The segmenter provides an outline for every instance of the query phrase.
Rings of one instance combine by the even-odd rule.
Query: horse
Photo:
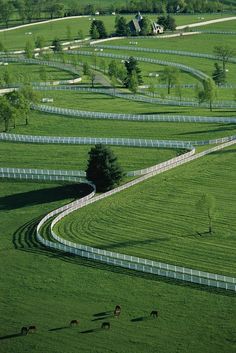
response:
[[[30,327],[29,325],[28,331],[29,333],[33,333],[36,332],[36,326],[32,325]]]
[[[108,322],[103,322],[101,326],[102,329],[110,329],[110,323]]]
[[[150,313],[150,316],[154,317],[152,318],[157,318],[159,314],[158,311],[154,310]]]
[[[28,333],[28,328],[26,327],[22,327],[21,330],[21,335],[27,335]]]
[[[119,317],[119,316],[121,312],[121,307],[118,305],[116,305],[114,312],[114,316]]]
[[[71,320],[70,324],[70,328],[71,327],[75,326],[79,324],[79,321],[77,320]]]

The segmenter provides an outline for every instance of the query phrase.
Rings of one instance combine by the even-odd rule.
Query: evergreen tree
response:
[[[94,39],[98,39],[107,38],[107,34],[103,21],[99,20],[95,20],[91,23],[90,34],[91,38]]]
[[[220,67],[218,63],[214,63],[215,69],[212,74],[212,77],[216,85],[224,84],[226,80],[226,75],[224,70]]]
[[[141,71],[139,67],[138,68],[138,63],[136,59],[134,57],[130,57],[129,60],[125,61],[125,65],[127,73],[126,77],[124,81],[124,83],[125,87],[129,88],[130,86],[130,82],[132,75],[134,72],[136,73],[138,85],[142,84],[143,82],[141,74]]]
[[[151,22],[149,18],[145,16],[144,16],[140,22],[140,24],[141,30],[140,35],[145,36],[149,35],[150,34],[152,29],[151,24]]]
[[[89,153],[89,157],[88,164],[86,172],[86,176],[89,181],[93,182],[96,186],[97,191],[106,191],[111,189],[118,185],[122,179],[123,175],[122,169],[118,163],[117,158],[109,147],[105,146],[101,144],[98,144],[94,146],[96,147],[92,147]]]
[[[118,36],[127,36],[129,34],[129,30],[128,25],[126,20],[122,15],[121,17],[117,17],[116,19],[115,28],[115,34]]]
[[[59,39],[57,38],[55,38],[52,43],[53,51],[56,52],[60,52],[62,51],[62,47]]]

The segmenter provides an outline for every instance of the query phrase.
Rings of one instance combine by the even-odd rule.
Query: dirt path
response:
[[[182,29],[188,27],[198,27],[206,25],[211,24],[222,22],[230,21],[232,20],[236,20],[236,16],[232,17],[229,17],[223,18],[212,20],[202,22],[198,23],[193,23],[180,26],[177,26],[176,28],[177,30]]]

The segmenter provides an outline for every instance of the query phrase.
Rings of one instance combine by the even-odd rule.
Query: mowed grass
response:
[[[98,202],[73,213],[60,221],[56,227],[56,233],[65,238],[78,243],[91,245],[100,248],[183,266],[232,276],[236,276],[236,265],[234,260],[236,256],[235,218],[236,198],[236,191],[234,174],[236,166],[236,147],[231,147],[221,152],[215,153],[158,176],[114,196]],[[204,194],[211,194],[215,199],[217,213],[213,222],[214,235],[208,233],[208,220],[207,211],[198,204]]]
[[[186,51],[191,51],[197,53],[204,53],[213,54],[214,47],[217,46],[222,45],[222,41],[233,48],[235,48],[235,36],[226,35],[210,34],[205,34],[201,34],[177,37],[169,38],[163,38],[157,37],[151,38],[153,37],[143,39],[136,37],[135,40],[138,44],[134,46],[161,49],[177,50]],[[117,45],[130,45],[129,42],[131,41],[129,37],[126,39],[119,39],[111,41],[108,41],[104,44]]]
[[[4,142],[0,144],[0,163],[1,167],[18,168],[54,169],[59,170],[85,170],[87,167],[87,162],[89,157],[88,153],[92,146],[87,145],[83,146],[74,145],[47,145],[35,144],[13,143]],[[112,146],[113,151],[117,157],[120,164],[125,171],[136,170],[149,167],[174,157],[180,152],[179,150],[169,149],[143,148],[123,147]]]
[[[46,44],[50,44],[55,37],[58,37],[60,40],[65,41],[69,39],[78,39],[78,31],[82,30],[85,37],[89,36],[89,30],[94,16],[87,16],[83,17],[74,19],[69,19],[69,18],[53,22],[42,24],[35,24],[29,27],[21,28],[9,31],[0,32],[0,40],[4,45],[8,49],[17,49],[24,48],[27,41],[34,41],[39,34],[45,38]],[[103,16],[95,17],[103,21],[109,35],[114,32],[115,20],[116,16]],[[182,16],[180,15],[175,17],[178,25],[183,25],[191,23],[199,22],[198,16]],[[210,14],[205,17],[204,21],[208,19],[213,19],[221,17],[221,15],[215,14]],[[157,19],[158,15],[153,14],[147,17],[153,20]],[[134,18],[134,15],[124,15],[128,21]],[[70,27],[71,37],[72,38],[68,38],[68,25]],[[33,33],[31,35],[25,34],[29,32]]]
[[[80,194],[73,189],[55,184],[49,184],[22,182],[0,181],[0,207],[1,219],[0,228],[1,240],[0,245],[1,251],[0,264],[1,268],[0,295],[2,304],[0,322],[1,353],[26,353],[39,352],[50,353],[67,352],[76,353],[80,351],[86,353],[110,352],[145,353],[159,351],[163,353],[173,353],[178,349],[183,353],[215,352],[235,353],[235,336],[236,314],[235,297],[233,293],[204,288],[165,280],[160,278],[120,269],[50,251],[42,247],[35,241],[33,228],[43,215]],[[36,325],[37,333],[22,337],[17,335],[23,325]],[[108,315],[118,303],[122,308],[121,316],[118,321]],[[109,321],[112,327],[109,331],[99,331],[102,321]],[[159,319],[149,320],[149,313],[155,309],[159,310]],[[71,319],[79,319],[79,326],[71,329],[67,328]],[[108,311],[107,317],[101,315]]]
[[[40,81],[41,82],[45,81],[60,80],[68,80],[72,79],[76,77],[75,75],[67,71],[60,70],[52,67],[38,65],[28,64],[27,65],[18,63],[8,63],[8,66],[0,66],[0,78],[4,78],[5,72],[6,71],[8,72],[11,84],[14,83],[36,82]],[[43,72],[42,70],[43,67]]]
[[[77,119],[50,114],[43,114],[33,113],[30,118],[30,125],[20,125],[15,129],[9,130],[12,133],[53,136],[67,136],[90,137],[140,138],[185,141],[206,140],[235,135],[236,131],[236,124],[200,123],[182,123],[160,122],[143,122],[111,120]]]

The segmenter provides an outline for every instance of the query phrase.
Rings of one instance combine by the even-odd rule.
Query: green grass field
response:
[[[35,241],[32,230],[39,219],[45,213],[74,197],[76,191],[58,185],[20,182],[1,181],[0,188],[1,222],[0,226],[1,240],[1,273],[0,292],[2,307],[0,319],[1,335],[0,353],[25,352],[42,352],[46,353],[69,352],[74,353],[80,351],[86,353],[109,352],[125,352],[130,353],[159,351],[169,353],[180,351],[184,353],[204,351],[210,353],[233,353],[235,349],[235,297],[226,292],[220,292],[163,280],[159,278],[119,269],[49,251],[41,247]],[[117,303],[122,307],[121,317],[117,320],[106,318],[111,324],[111,331],[100,331],[102,313],[112,311]],[[36,324],[38,332],[25,337],[16,337],[22,325]],[[160,316],[157,321],[149,319],[150,310],[159,309]],[[68,323],[73,319],[81,320],[78,328],[68,329]]]
[[[69,80],[75,78],[76,76],[66,71],[63,71],[52,67],[29,64],[9,63],[8,62],[8,66],[0,66],[0,79],[3,79],[5,70],[7,70],[10,78],[10,83],[39,82],[57,80]],[[43,67],[43,72],[42,70]]]
[[[42,169],[71,170],[85,170],[87,166],[88,154],[92,146],[44,145],[33,144],[11,143],[0,143],[0,163],[1,167],[30,168]],[[128,148],[113,146],[112,149],[117,156],[121,165],[125,171],[136,170],[148,167],[174,157],[177,155],[178,150],[165,149],[142,148],[142,150],[139,148],[128,147]],[[5,157],[6,155],[11,156],[7,161]],[[45,161],[45,155],[47,155],[47,159]]]
[[[47,44],[50,44],[55,37],[57,37],[64,41],[68,40],[68,33],[67,28],[70,27],[72,39],[78,38],[78,31],[83,30],[84,37],[89,35],[89,30],[91,25],[91,21],[94,17],[89,16],[76,19],[68,19],[57,21],[50,23],[40,24],[36,24],[32,26],[14,30],[9,32],[5,31],[0,33],[0,40],[4,45],[8,49],[18,49],[24,47],[27,41],[31,39],[32,43],[39,34],[44,37]],[[203,20],[199,20],[197,15],[191,16],[184,16],[178,15],[176,18],[177,25],[183,25],[191,23],[197,23]],[[115,16],[98,16],[104,23],[109,34],[114,32]],[[219,15],[210,14],[205,16],[204,15],[204,21],[222,17]],[[149,16],[151,19],[155,20],[158,16],[154,14]],[[126,15],[127,20],[131,20],[134,16],[132,15]],[[24,34],[31,31],[32,35]]]
[[[57,226],[57,233],[72,241],[122,253],[126,253],[141,257],[149,258],[168,263],[181,265],[187,267],[196,268],[215,273],[228,274],[235,277],[236,271],[234,260],[236,253],[236,245],[234,231],[236,225],[234,215],[235,205],[235,184],[233,176],[235,168],[235,146],[223,151],[209,156],[195,162],[163,174],[120,194],[96,203],[76,212],[63,219]],[[215,235],[202,234],[208,230],[207,213],[197,204],[204,193],[210,193],[216,198],[216,202],[218,214],[214,223]],[[223,178],[225,187],[220,188]],[[230,201],[225,195],[231,195]],[[105,231],[108,227],[109,231]]]
[[[236,316],[235,293],[127,270],[51,250],[41,246],[35,238],[36,225],[45,214],[88,193],[88,187],[82,184],[48,183],[0,179],[0,298],[2,305],[0,319],[0,353],[231,353],[236,353]],[[236,277],[235,211],[236,207],[235,155],[236,146],[231,147],[159,175],[118,194],[73,213],[58,224],[55,229],[63,238],[117,252],[137,255],[143,257]],[[204,140],[236,135],[236,124],[196,123],[139,122],[74,118],[31,111],[28,126],[22,117],[18,117],[15,129],[10,128],[10,133],[52,136],[115,137],[181,140]],[[235,117],[235,109],[213,110],[203,108],[176,107],[130,101],[100,94],[45,90],[38,93],[40,98],[54,98],[52,106],[94,111],[133,114],[157,114]],[[88,152],[91,146],[52,145],[0,142],[0,167],[36,168],[73,170],[85,169]],[[83,28],[84,34],[88,33],[90,22],[88,18],[74,20],[65,20],[0,34],[0,39],[9,48],[23,48],[28,38],[25,32],[32,31],[32,38],[41,33],[49,44],[56,35],[66,41],[68,23],[71,27],[72,35],[76,37],[78,30]],[[185,38],[158,40],[151,39],[137,40],[139,46],[212,53],[214,46],[223,42],[235,47],[233,36],[198,35]],[[160,149],[112,147],[125,171],[141,169],[173,157],[180,152],[172,149]],[[25,77],[33,81],[40,80],[38,65],[9,64],[13,77]],[[208,193],[215,198],[216,214],[213,224],[213,234],[209,236],[207,214],[199,204],[202,195]],[[165,60],[181,62],[210,73],[214,61],[168,55]],[[70,78],[71,74],[46,67],[48,77],[53,80]],[[149,82],[148,72],[162,70],[161,66],[142,64],[145,82]],[[37,332],[26,336],[19,336],[21,326],[37,325]],[[185,24],[199,20],[197,15],[177,17],[178,24]],[[197,79],[181,73],[181,83],[196,83]],[[229,82],[235,82],[235,65],[229,64]],[[112,312],[117,304],[122,306],[120,319],[113,318]],[[108,29],[112,29],[114,17],[104,17]],[[100,330],[103,321],[111,322],[111,330]],[[151,310],[159,310],[158,320],[150,319]],[[69,322],[74,319],[80,320],[78,327],[69,328]],[[230,90],[222,92],[222,99],[231,99]],[[128,39],[110,42],[128,45]],[[44,238],[49,238],[47,225],[43,229]],[[193,92],[185,90],[182,95],[190,98]],[[88,85],[88,78],[84,76],[81,85]],[[92,62],[91,58],[81,56],[82,61]],[[221,15],[204,16],[204,21]],[[1,121],[0,131],[5,130]],[[146,53],[136,53],[138,57]]]

